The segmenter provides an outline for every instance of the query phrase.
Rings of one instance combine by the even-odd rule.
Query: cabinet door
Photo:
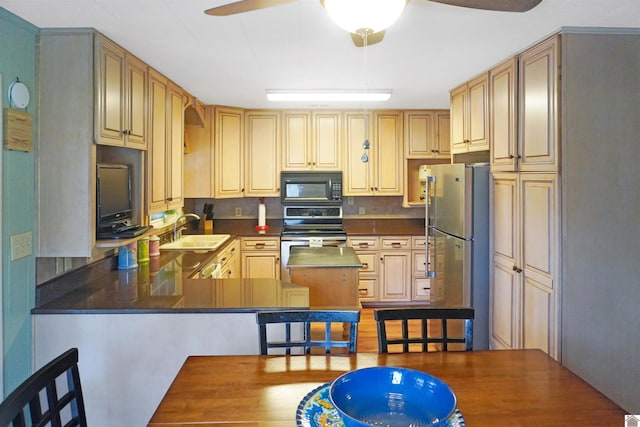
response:
[[[242,278],[268,278],[280,280],[280,271],[279,252],[242,252]]]
[[[516,90],[517,64],[516,59],[512,58],[489,71],[490,87],[489,85],[490,121],[491,171],[516,171],[518,162],[516,122]]]
[[[434,146],[435,132],[434,113],[431,111],[423,111],[418,110],[414,111],[404,111],[405,156],[408,158],[427,158],[432,157],[436,154]]]
[[[373,192],[373,159],[372,149],[373,151],[370,114],[359,112],[348,112],[344,114],[345,133],[344,131],[345,160],[343,194],[347,196],[371,195]],[[369,143],[369,150],[363,147],[366,139]]]
[[[216,107],[214,128],[215,136],[214,140],[215,178],[214,182],[215,198],[232,198],[243,197],[244,188],[243,185],[243,119],[244,112],[240,109],[224,107]]]
[[[377,112],[374,114],[375,124],[375,139],[374,154],[375,158],[374,169],[374,194],[379,195],[403,195],[404,185],[403,176],[404,166],[403,155],[404,151],[403,136],[403,116],[402,112]]]
[[[279,112],[255,111],[245,113],[246,130],[245,135],[245,183],[246,189],[244,195],[252,197],[272,197],[279,196],[280,160],[280,116]]]
[[[411,299],[411,252],[402,250],[394,250],[390,251],[380,251],[380,274],[382,290],[380,299],[384,301],[407,301]]]
[[[435,111],[435,118],[436,132],[434,142],[434,153],[436,157],[449,159],[451,158],[450,115],[450,111]]]
[[[183,206],[183,191],[182,187],[183,181],[184,122],[184,112],[183,108],[184,102],[182,90],[176,86],[171,84],[169,92],[169,113],[168,111],[169,137],[166,147],[167,161],[167,189],[169,190],[167,194],[167,209],[175,209]]]
[[[558,107],[558,90],[560,47],[560,35],[554,37],[523,53],[519,58],[519,132],[521,161],[520,166],[520,171],[558,171],[559,148]]]
[[[312,166],[311,153],[311,120],[309,112],[283,112],[282,117],[283,128],[282,147],[283,160],[282,161],[282,170],[307,170]]]
[[[488,128],[488,75],[486,73],[472,80],[468,84],[468,136],[469,146],[468,151],[476,151],[489,150]]]
[[[125,50],[106,39],[96,36],[96,47],[98,70],[96,83],[98,87],[96,137],[96,142],[101,144],[116,145],[124,145],[124,132],[125,80]]]
[[[467,126],[467,110],[468,98],[467,85],[465,84],[453,89],[450,93],[450,121],[451,153],[462,153],[467,151],[468,147]]]
[[[491,228],[492,232],[492,260],[490,302],[490,334],[491,348],[498,349],[508,349],[519,348],[520,332],[520,308],[521,284],[520,275],[516,273],[520,255],[519,191],[518,180],[518,175],[514,173],[494,174],[492,182]]]
[[[312,168],[318,170],[338,170],[342,169],[342,161],[340,140],[341,130],[341,114],[338,112],[312,112],[313,127],[312,148],[313,157],[312,158]]]
[[[167,138],[167,102],[168,80],[161,75],[152,70],[150,73],[149,96],[150,116],[149,131],[150,141],[148,146],[147,161],[147,206],[149,214],[164,211],[166,206],[167,182],[167,159],[165,149]]]
[[[125,94],[126,101],[125,110],[125,136],[126,140],[125,143],[128,147],[140,149],[146,149],[147,119],[147,110],[148,68],[146,64],[134,57],[126,54],[125,72],[126,81]]]
[[[558,332],[557,327],[559,315],[557,282],[558,256],[558,223],[559,211],[557,174],[521,174],[520,194],[521,198],[522,243],[521,264],[523,291],[522,323],[523,327],[522,345],[526,348],[539,348],[557,359],[558,355]]]

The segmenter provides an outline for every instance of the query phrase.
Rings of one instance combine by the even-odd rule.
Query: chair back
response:
[[[78,348],[72,348],[53,360],[33,374],[14,390],[0,405],[0,426],[24,427],[28,426],[49,426],[53,427],[72,426],[86,427],[87,425],[78,367]],[[28,407],[28,413],[24,412]],[[59,381],[55,380],[61,377]],[[62,378],[63,374],[66,378]]]
[[[260,353],[264,355],[268,354],[268,349],[283,348],[286,354],[291,354],[291,348],[298,348],[303,349],[305,354],[310,354],[311,347],[323,347],[326,354],[330,353],[331,348],[346,348],[349,353],[355,353],[357,342],[357,325],[360,319],[360,312],[356,310],[290,310],[286,311],[257,312],[257,322],[259,326],[260,342]],[[284,324],[285,332],[284,340],[267,340],[267,324]],[[348,337],[345,338],[342,332],[341,339],[331,333],[331,324],[340,323],[342,327],[348,325]],[[324,328],[322,339],[312,339],[312,323],[323,324]],[[303,332],[301,338],[292,338],[291,324],[302,324]]]
[[[473,330],[474,308],[433,308],[402,308],[380,309],[374,310],[374,318],[377,322],[378,342],[378,349],[380,353],[389,353],[388,346],[402,344],[402,352],[410,352],[410,344],[421,344],[421,352],[429,352],[429,344],[441,344],[441,351],[449,351],[449,343],[464,343],[464,351],[472,351],[473,343]],[[390,335],[387,321],[401,321],[401,336]],[[448,324],[448,320],[463,320],[462,330],[452,331],[453,327]],[[410,330],[409,320],[420,320],[420,335],[415,334],[415,329]],[[437,321],[441,322],[433,322],[430,326],[428,321]],[[438,324],[440,331],[435,330]]]

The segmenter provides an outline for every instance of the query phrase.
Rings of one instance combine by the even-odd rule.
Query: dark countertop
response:
[[[360,268],[362,263],[352,247],[293,247],[287,263],[287,268],[307,268],[311,267],[318,268]]]
[[[147,263],[139,263],[138,268],[127,270],[112,270],[94,278],[84,285],[54,300],[33,309],[31,314],[102,314],[115,313],[119,314],[221,312],[252,312],[258,309],[308,308],[308,288],[272,279],[188,279],[192,274],[201,268],[215,256],[215,252],[161,251],[161,256],[153,258]],[[306,294],[306,304],[299,302],[304,299]]]

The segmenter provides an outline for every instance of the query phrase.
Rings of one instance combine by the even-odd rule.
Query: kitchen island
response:
[[[309,291],[306,287],[271,279],[196,279],[191,277],[214,256],[213,252],[173,252],[162,252],[161,256],[132,270],[108,270],[93,276],[77,288],[32,309],[33,322],[35,369],[72,347],[79,348],[79,366],[89,425],[95,426],[144,426],[188,354],[227,355],[259,354],[259,340],[255,312],[260,310],[305,309],[309,307]]]
[[[292,282],[309,287],[309,302],[311,307],[346,307],[351,308],[360,306],[358,294],[358,274],[362,263],[352,248],[346,247],[293,247],[287,264]]]

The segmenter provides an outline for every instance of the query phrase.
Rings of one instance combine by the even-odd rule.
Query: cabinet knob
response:
[[[367,269],[369,267],[368,263],[362,263],[362,267],[360,268],[364,269]]]
[[[513,159],[517,156],[512,155],[509,155],[509,159]]]

